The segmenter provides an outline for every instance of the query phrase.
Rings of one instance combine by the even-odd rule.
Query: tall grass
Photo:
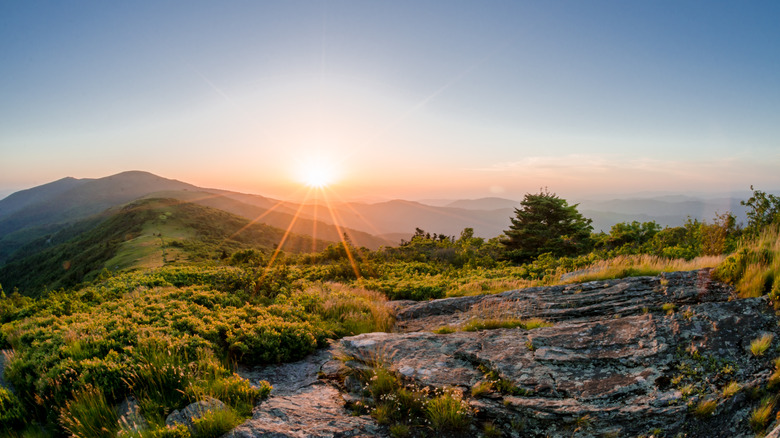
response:
[[[427,417],[433,430],[440,433],[447,432],[460,433],[464,432],[469,425],[471,421],[470,411],[467,403],[464,402],[461,397],[448,391],[430,400],[426,406],[426,411]]]
[[[685,271],[716,267],[724,260],[724,256],[701,256],[691,260],[675,259],[643,254],[644,255],[634,255],[620,256],[606,260],[600,260],[581,270],[579,274],[566,276],[565,280],[557,281],[557,283],[566,284],[579,283],[591,281],[613,279],[637,276],[654,276],[664,272]]]
[[[768,294],[778,308],[778,299],[780,299],[780,226],[775,225],[766,228],[754,238],[744,241],[736,251],[719,264],[714,273],[715,277],[720,280],[734,285],[740,297],[744,298],[761,296]]]
[[[368,290],[336,283],[328,283],[320,286],[317,291],[322,299],[321,314],[326,319],[338,321],[340,326],[338,335],[353,335],[371,332],[390,331],[394,323],[394,316],[386,305],[387,297],[380,292]]]
[[[156,420],[164,419],[169,413],[185,404],[187,400],[185,391],[193,382],[186,357],[181,352],[157,345],[150,345],[142,348],[141,353],[142,362],[130,373],[128,384],[135,395],[144,416],[149,419]]]
[[[68,401],[61,411],[60,416],[61,426],[75,438],[114,438],[119,427],[117,412],[108,403],[102,389],[88,385],[75,392],[72,400]]]

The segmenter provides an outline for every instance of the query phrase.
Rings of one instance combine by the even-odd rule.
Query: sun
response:
[[[338,170],[332,160],[322,156],[309,156],[298,162],[297,179],[302,183],[311,188],[323,189],[336,182],[338,178]]]
[[[310,168],[312,169],[307,170],[303,176],[303,182],[308,186],[314,188],[325,188],[334,181],[334,176],[330,170],[322,167]]]

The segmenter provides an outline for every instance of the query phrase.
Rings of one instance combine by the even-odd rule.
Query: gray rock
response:
[[[255,409],[253,418],[226,435],[231,438],[268,437],[331,437],[382,436],[385,431],[368,416],[352,417],[344,405],[360,402],[360,385],[349,375],[366,369],[368,364],[380,360],[409,384],[458,390],[474,410],[478,421],[490,421],[508,437],[648,436],[660,429],[664,436],[713,437],[753,437],[747,418],[760,401],[750,395],[750,388],[766,388],[773,370],[780,330],[777,317],[765,298],[736,300],[732,288],[712,280],[708,269],[643,277],[510,291],[494,295],[452,298],[418,303],[408,301],[391,303],[397,316],[395,333],[373,333],[348,337],[300,362],[243,370],[245,378],[268,380],[275,388],[273,395]],[[539,317],[555,325],[528,331],[519,328],[434,335],[431,330],[444,325],[458,327],[477,316],[526,318]],[[487,378],[486,371],[500,378],[504,389],[479,398],[470,397],[470,388]],[[749,353],[750,342],[765,332],[775,335],[774,351],[758,358]],[[716,414],[703,418],[691,414],[698,400],[717,400]],[[733,380],[747,388],[729,399],[722,396],[722,388]],[[669,302],[677,309],[669,314],[661,308]],[[345,362],[333,360],[334,354],[344,358]]]
[[[118,412],[120,428],[120,435],[143,431],[148,429],[149,425],[145,418],[142,415],[139,406],[134,396],[131,396],[122,401],[118,408]]]
[[[338,390],[327,384],[320,383],[310,385],[296,394],[273,396],[256,408],[252,419],[239,426],[223,438],[253,438],[257,437],[278,438],[330,438],[353,437],[379,437],[386,436],[372,418],[367,416],[352,416],[344,407],[345,403]]]
[[[482,419],[489,419],[502,428],[507,436],[639,436],[659,428],[669,437],[681,433],[691,436],[724,437],[752,435],[745,412],[759,402],[746,399],[723,400],[720,389],[730,380],[765,388],[774,356],[758,359],[746,351],[752,340],[764,333],[779,334],[776,315],[763,298],[735,300],[731,288],[711,280],[707,270],[572,285],[525,289],[488,296],[453,298],[398,306],[397,322],[400,333],[370,333],[343,339],[340,344],[346,354],[367,363],[379,356],[399,375],[421,386],[461,388],[464,392],[485,378],[483,370],[493,371],[527,395],[504,394],[500,399],[483,398],[468,400]],[[507,329],[439,335],[429,332],[440,325],[460,325],[483,312],[493,312],[498,308],[503,315],[523,318],[538,317],[554,322],[554,326],[531,330]],[[695,404],[697,395],[683,396],[678,387],[690,383],[703,398],[718,399],[717,415],[703,420],[690,414],[689,402]],[[678,310],[670,315],[661,309],[664,303],[673,303]],[[682,375],[682,381],[671,383]]]
[[[180,411],[176,410],[169,414],[165,422],[166,426],[174,426],[181,424],[192,430],[194,426],[194,420],[201,418],[207,413],[213,411],[225,410],[226,406],[219,400],[209,397],[207,398],[191,404],[187,406]]]

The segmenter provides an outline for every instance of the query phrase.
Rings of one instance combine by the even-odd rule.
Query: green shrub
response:
[[[0,386],[0,429],[8,429],[22,426],[26,421],[27,415],[19,399],[10,391],[6,388]]]

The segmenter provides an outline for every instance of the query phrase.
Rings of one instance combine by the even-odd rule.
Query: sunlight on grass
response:
[[[638,276],[655,276],[664,272],[687,271],[715,267],[724,260],[724,256],[704,256],[695,258],[691,260],[679,259],[671,259],[649,255],[631,255],[629,256],[621,256],[606,260],[599,261],[581,270],[582,273],[566,277],[560,284],[567,284],[580,283],[599,280],[605,280]]]
[[[777,308],[780,297],[780,270],[780,228],[773,226],[766,229],[755,238],[745,242],[732,254],[725,259],[715,270],[714,275],[717,279],[734,285],[741,298],[757,297],[768,294]]]

